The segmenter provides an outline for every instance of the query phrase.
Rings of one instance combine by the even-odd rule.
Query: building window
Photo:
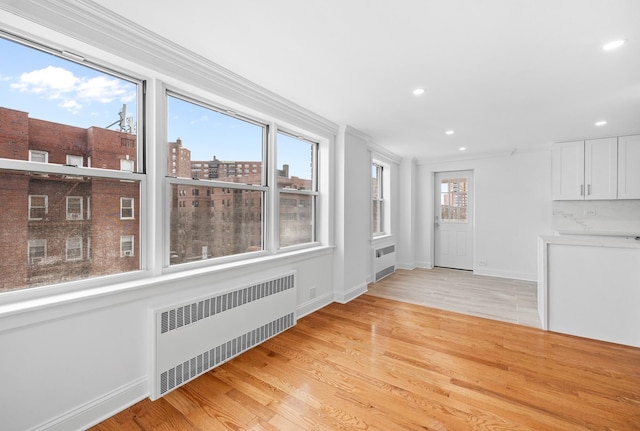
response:
[[[47,239],[34,239],[28,241],[28,265],[35,265],[40,264],[44,262],[47,256]]]
[[[457,223],[467,223],[468,219],[467,202],[468,182],[466,178],[460,178],[456,179],[442,179],[440,186],[441,222],[448,223],[454,222]]]
[[[243,204],[249,199],[264,203],[267,189],[264,172],[241,174],[236,170],[236,166],[248,164],[265,165],[267,140],[267,125],[236,115],[230,115],[203,103],[170,93],[167,97],[168,109],[168,155],[167,166],[171,166],[172,147],[180,146],[185,157],[176,167],[178,177],[168,176],[169,196],[180,196],[185,185],[191,186],[190,196],[199,197],[186,208],[179,199],[170,200],[170,239],[166,253],[170,255],[170,265],[199,261],[207,259],[239,255],[264,249],[262,206],[248,207]],[[206,179],[197,179],[203,166],[209,166],[209,173]],[[191,136],[190,140],[180,140],[179,136]],[[252,222],[248,212],[254,212]],[[208,202],[200,206],[200,201]]]
[[[28,212],[29,216],[29,220],[42,220],[46,215],[48,211],[48,195],[29,195],[29,208]]]
[[[132,198],[120,197],[120,219],[125,220],[134,219],[134,199]]]
[[[315,224],[316,216],[315,210],[318,198],[317,183],[317,158],[318,144],[314,142],[280,131],[277,134],[277,172],[279,220],[279,248],[314,242],[316,235],[316,228]]]
[[[378,236],[385,233],[384,225],[385,219],[384,215],[385,213],[384,176],[384,169],[382,165],[374,162],[372,165],[371,187],[372,191],[372,220],[373,236]]]
[[[29,161],[43,163],[47,163],[48,161],[48,151],[29,150]]]
[[[83,220],[83,198],[80,196],[66,196],[66,220]]]
[[[135,163],[133,160],[125,159],[121,159],[120,162],[120,169],[121,171],[134,172],[135,168]]]
[[[67,238],[66,243],[66,261],[73,261],[82,260],[83,257],[82,252],[82,236],[75,236]]]
[[[0,218],[4,220],[30,220],[6,230],[0,236],[0,259],[12,270],[3,272],[3,290],[15,290],[123,273],[139,270],[139,262],[120,260],[120,236],[124,233],[137,236],[140,228],[138,222],[122,224],[118,216],[117,199],[121,196],[139,196],[141,188],[147,180],[144,174],[120,171],[120,159],[142,160],[142,150],[136,130],[144,129],[138,122],[142,108],[142,83],[111,71],[107,72],[90,63],[78,63],[52,54],[56,51],[0,37],[0,52],[12,61],[0,63],[0,125],[0,142],[11,141],[12,145],[0,145],[0,185],[0,202],[24,202],[17,206],[0,205]],[[92,253],[92,260],[88,260],[92,240],[99,245]],[[32,167],[24,161],[39,162],[35,171],[29,171]],[[76,223],[71,221],[89,220],[93,214],[91,222]],[[64,92],[58,86],[63,80],[65,84]],[[83,167],[81,176],[76,167]]]
[[[120,253],[121,257],[130,257],[134,256],[134,235],[124,235],[120,237]]]
[[[66,164],[72,166],[78,167],[82,167],[84,162],[84,160],[82,156],[72,155],[67,155],[66,158]]]

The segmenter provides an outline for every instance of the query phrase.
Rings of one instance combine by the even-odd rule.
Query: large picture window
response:
[[[55,52],[0,37],[0,58],[12,60],[0,62],[0,198],[4,204],[0,207],[0,219],[5,220],[23,220],[27,222],[4,227],[0,236],[0,271],[3,275],[0,291],[5,291],[140,270],[139,260],[120,260],[121,235],[139,238],[140,226],[130,221],[123,225],[117,211],[121,196],[138,196],[145,177],[138,172],[121,172],[121,160],[141,160],[142,153],[137,132],[142,98],[141,83],[122,76],[60,57]],[[134,254],[139,244],[132,242],[130,248]],[[97,244],[90,255],[88,246]]]
[[[264,250],[264,203],[267,190],[265,170],[267,126],[244,118],[220,112],[212,107],[172,94],[168,94],[168,115],[167,171],[169,187],[169,264],[173,265]]]
[[[277,178],[279,202],[279,248],[314,242],[316,233],[315,224],[316,217],[317,183],[317,150],[318,144],[283,132],[277,132]]]
[[[385,199],[384,176],[384,168],[381,164],[374,162],[372,166],[371,186],[372,190],[372,224],[373,236],[379,236],[385,234]]]

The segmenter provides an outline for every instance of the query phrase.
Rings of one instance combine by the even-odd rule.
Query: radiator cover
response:
[[[196,299],[154,311],[155,333],[154,384],[151,398],[156,399],[207,371],[295,325],[296,321],[295,311],[297,299],[295,277],[295,273],[288,273],[277,277],[262,281],[204,298]]]

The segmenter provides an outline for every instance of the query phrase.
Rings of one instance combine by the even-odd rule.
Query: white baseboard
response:
[[[85,430],[90,427],[97,424],[149,396],[148,377],[142,377],[111,392],[77,407],[59,416],[30,429],[29,431],[56,431]]]
[[[340,303],[345,304],[359,296],[367,292],[368,288],[367,287],[367,282],[362,284],[354,287],[347,291],[343,293],[334,293],[333,300]]]
[[[503,278],[514,279],[526,281],[537,281],[537,274],[533,274],[516,272],[505,270],[486,268],[474,268],[473,273],[476,275],[490,276],[494,277]]]
[[[320,297],[315,298],[302,304],[297,307],[297,317],[298,319],[310,314],[332,303],[333,301],[333,295],[331,292]]]

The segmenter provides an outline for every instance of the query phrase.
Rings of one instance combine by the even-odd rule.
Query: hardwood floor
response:
[[[444,311],[368,295],[364,295],[344,305],[335,303],[299,320],[296,326],[155,401],[145,400],[94,427],[93,431],[150,430],[421,430],[444,431],[479,430],[505,431],[586,430],[640,430],[640,349],[546,332],[535,328]]]
[[[537,309],[537,287],[535,282],[475,275],[470,271],[466,271],[443,268],[400,270],[376,283],[369,284],[368,293],[376,296],[482,317],[540,328],[542,327]]]

